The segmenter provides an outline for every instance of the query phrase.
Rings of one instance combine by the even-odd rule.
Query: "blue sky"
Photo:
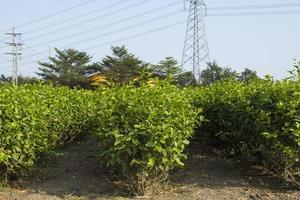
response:
[[[73,6],[88,0],[14,0],[6,1],[2,0],[0,4],[1,21],[0,26],[0,73],[11,74],[11,63],[6,62],[11,57],[1,54],[11,49],[2,44],[10,41],[3,31],[16,25],[16,31],[24,33],[21,41],[25,44],[23,48],[23,58],[20,71],[24,75],[32,75],[37,69],[36,60],[42,60],[49,55],[49,48],[57,47],[62,48],[72,47],[81,50],[87,50],[89,54],[93,55],[95,61],[99,61],[106,55],[110,54],[110,46],[124,45],[128,47],[130,51],[147,62],[156,63],[168,56],[172,56],[180,61],[182,52],[186,25],[182,24],[161,31],[123,41],[111,42],[140,33],[185,20],[188,14],[183,9],[183,3],[178,0],[147,0],[143,3],[138,3],[144,0],[98,0],[61,14],[24,26],[19,25]],[[300,3],[300,0],[229,0],[225,1],[217,0],[207,0],[208,12],[213,13],[231,13],[281,11],[292,10],[299,11],[299,14],[281,15],[228,16],[206,17],[207,34],[211,57],[217,61],[221,66],[229,66],[235,70],[240,71],[247,67],[258,71],[260,75],[270,74],[277,78],[283,78],[287,76],[287,71],[291,69],[295,58],[300,60],[300,7],[273,9],[226,11],[210,11],[209,8],[225,6],[259,5],[272,4]],[[171,7],[157,11],[147,15],[120,23],[116,23],[123,19],[161,7],[171,3],[175,4]],[[169,14],[171,15],[151,23],[144,22]],[[67,37],[86,30],[91,30],[77,36]],[[133,28],[126,28],[135,24],[140,24]],[[85,15],[79,19],[75,17],[81,15]],[[100,47],[89,48],[98,45]]]

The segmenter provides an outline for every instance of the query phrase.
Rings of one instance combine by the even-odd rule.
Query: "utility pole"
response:
[[[21,33],[17,33],[16,34],[15,29],[13,26],[12,31],[13,32],[5,33],[7,35],[11,35],[12,37],[12,42],[10,43],[5,43],[7,44],[11,46],[12,46],[12,52],[9,52],[5,54],[12,55],[12,62],[13,62],[12,66],[13,72],[12,77],[12,81],[14,85],[18,85],[19,66],[19,56],[20,56],[23,54],[19,52],[19,46],[20,48],[23,44],[19,42],[17,42],[17,36],[21,37],[22,34]]]
[[[210,62],[210,58],[208,45],[206,33],[205,22],[204,20],[206,12],[206,3],[202,0],[184,0],[184,6],[186,10],[186,2],[189,1],[189,11],[186,31],[182,61],[181,65],[182,69],[191,70],[193,74],[195,79],[199,82],[200,77],[201,69],[202,68],[206,67],[207,63]]]

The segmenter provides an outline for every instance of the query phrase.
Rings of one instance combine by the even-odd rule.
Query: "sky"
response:
[[[168,56],[174,57],[180,62],[182,55],[186,26],[188,12],[183,9],[183,0],[95,0],[85,4],[89,0],[0,0],[0,74],[11,75],[11,57],[3,54],[12,50],[5,42],[11,42],[11,38],[4,34],[14,26],[16,31],[23,34],[20,41],[24,44],[22,48],[22,59],[20,65],[20,73],[25,76],[34,75],[38,68],[37,60],[44,61],[49,55],[54,56],[54,46],[60,49],[71,48],[86,51],[93,56],[93,61],[100,61],[105,56],[111,54],[110,46],[118,46],[125,45],[130,52],[147,62],[156,63]],[[211,60],[215,60],[221,67],[230,67],[240,73],[245,67],[256,70],[260,76],[269,74],[279,79],[289,76],[287,71],[292,69],[294,59],[300,60],[300,4],[300,0],[206,0],[208,15],[205,20],[209,48]],[[241,9],[237,10],[213,10],[218,7],[279,4],[281,5],[289,3],[299,3],[298,5],[290,8]],[[234,16],[212,16],[224,13],[241,13],[291,11],[299,11],[297,14]],[[163,27],[170,27],[156,32],[150,31],[159,29]],[[69,9],[79,4],[84,4],[75,8]],[[177,26],[169,26],[179,22]]]

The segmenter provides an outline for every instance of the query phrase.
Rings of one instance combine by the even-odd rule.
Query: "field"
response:
[[[164,81],[138,86],[130,85],[104,88],[93,91],[66,88],[44,84],[24,85],[17,88],[10,85],[1,85],[0,104],[0,169],[3,186],[0,193],[0,198],[8,199],[123,199],[142,196],[147,199],[296,199],[299,195],[300,155],[300,83],[291,80],[279,81],[264,79],[245,83],[234,81],[224,81],[210,86],[179,88]]]
[[[34,199],[39,200],[56,200],[67,199],[74,200],[97,199],[122,199],[126,200],[127,196],[126,187],[117,178],[111,178],[111,172],[101,166],[101,162],[95,158],[95,153],[93,149],[96,141],[92,138],[84,138],[83,141],[77,141],[65,148],[59,150],[57,156],[49,156],[39,163],[37,168],[29,175],[12,182],[12,189],[5,189],[0,194],[3,195],[3,199],[13,200],[17,199],[28,200]],[[144,199],[190,200],[188,199],[286,199],[297,199],[300,192],[290,184],[276,178],[257,167],[248,168],[241,164],[239,160],[225,159],[216,153],[211,152],[207,147],[203,147],[203,149],[199,149],[188,161],[185,169],[174,173],[168,186],[161,188],[159,192]]]

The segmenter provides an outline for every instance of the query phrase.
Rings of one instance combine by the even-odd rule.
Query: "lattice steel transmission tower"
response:
[[[184,0],[184,4],[189,3],[189,11],[187,25],[184,47],[181,65],[183,70],[184,69],[192,72],[196,80],[199,81],[201,69],[205,68],[210,59],[209,51],[206,33],[205,22],[204,20],[206,12],[206,3],[202,0]]]

